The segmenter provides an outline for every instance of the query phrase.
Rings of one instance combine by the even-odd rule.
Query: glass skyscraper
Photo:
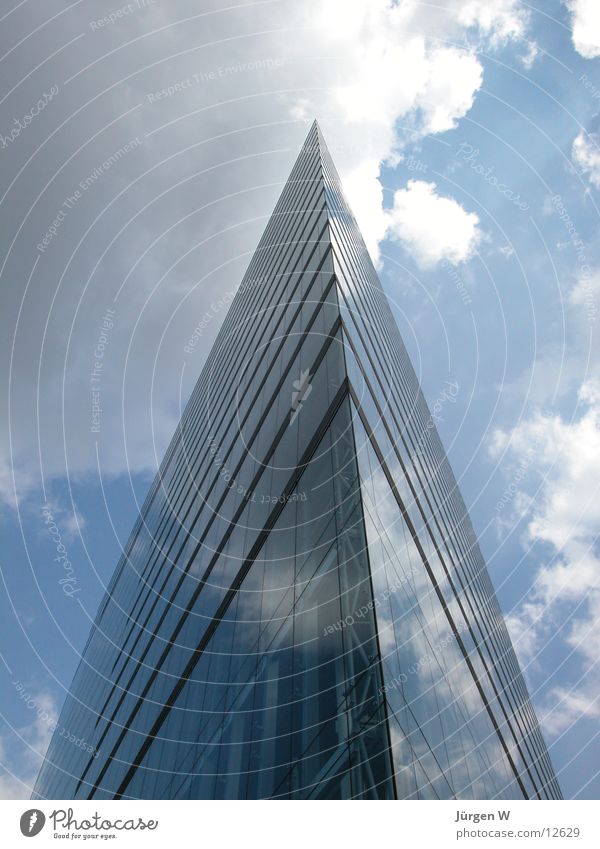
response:
[[[96,617],[59,722],[80,744],[54,734],[34,791],[34,798],[437,799],[560,798],[560,791],[506,627],[461,496],[391,312],[316,122],[310,131],[238,291],[154,481]]]

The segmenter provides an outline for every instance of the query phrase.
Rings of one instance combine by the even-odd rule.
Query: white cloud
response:
[[[387,226],[387,219],[383,207],[383,188],[379,180],[380,163],[378,159],[371,158],[365,160],[354,168],[344,179],[344,190],[350,205],[358,217],[360,212],[360,224],[363,237],[373,259],[377,260],[379,256],[379,244],[384,239]]]
[[[535,460],[531,470],[537,474],[538,493],[528,503],[527,544],[546,543],[551,554],[537,568],[534,584],[526,600],[508,619],[516,650],[523,660],[529,662],[536,657],[550,637],[556,638],[559,629],[566,647],[574,652],[581,666],[581,683],[575,682],[572,688],[553,689],[548,698],[547,731],[560,733],[580,716],[598,716],[598,707],[594,697],[600,682],[597,648],[600,635],[600,558],[597,548],[597,536],[600,525],[600,382],[589,380],[581,386],[578,396],[582,411],[578,419],[568,422],[557,416],[535,416],[522,422],[510,433],[502,432],[495,434],[492,452],[497,455],[506,450],[511,458],[531,456],[532,446]],[[523,503],[522,499],[515,512],[518,519]]]
[[[600,719],[600,698],[598,694],[589,693],[583,688],[575,691],[571,691],[561,687],[557,687],[552,690],[552,699],[555,703],[555,707],[542,715],[542,723],[547,732],[553,736],[559,735],[570,727],[578,720],[584,717],[596,719]]]
[[[54,522],[59,529],[62,538],[66,541],[72,542],[78,538],[86,526],[86,520],[75,504],[65,506],[55,498],[48,498],[43,506],[49,511],[48,518],[49,522]]]
[[[427,79],[417,98],[417,104],[421,107],[424,117],[423,132],[439,133],[451,129],[456,126],[459,119],[466,115],[473,105],[475,94],[481,86],[483,75],[483,70],[478,60],[473,54],[451,48],[433,50],[429,58]]]
[[[572,144],[572,158],[574,163],[583,173],[596,188],[600,188],[600,140],[597,136],[581,131]]]
[[[535,41],[529,41],[527,44],[527,50],[519,58],[520,62],[526,70],[530,70],[533,66],[539,54],[539,47]]]
[[[411,180],[406,187],[395,192],[393,206],[387,215],[387,232],[390,237],[399,240],[422,268],[431,267],[443,259],[456,263],[467,261],[472,257],[482,236],[479,226],[479,218],[475,213],[467,212],[456,200],[438,194],[435,183]]]
[[[8,450],[5,457],[0,454],[0,503],[8,505],[14,509],[17,504],[17,498],[14,489],[12,473],[12,465],[8,456]],[[24,488],[29,489],[28,484]]]
[[[514,0],[468,0],[458,4],[458,18],[460,22],[468,26],[477,26],[482,33],[488,36],[496,43],[522,37],[527,26],[528,16],[522,5]]]
[[[418,3],[393,4],[387,0],[321,0],[314,11],[313,48],[327,56],[324,83],[329,68],[335,69],[333,86],[321,85],[319,92],[299,96],[291,107],[293,115],[316,115],[322,122],[332,148],[340,140],[340,151],[334,154],[353,209],[373,260],[378,263],[380,243],[386,231],[382,208],[382,189],[378,178],[381,164],[396,160],[406,138],[414,140],[428,133],[441,133],[451,129],[468,113],[482,84],[483,69],[476,55],[477,48],[484,44],[490,49],[512,39],[523,39],[529,15],[516,0],[446,0],[432,6]],[[344,150],[343,139],[352,138],[355,144]]]
[[[600,269],[588,269],[585,273],[581,274],[575,285],[569,294],[569,302],[576,307],[583,307],[585,315],[589,321],[595,321],[598,314],[598,305],[600,302]]]
[[[275,194],[257,196],[257,185],[275,187],[284,176],[285,155],[264,155],[276,134],[279,151],[297,150],[300,129],[288,120],[319,119],[374,261],[391,219],[384,210],[384,189],[379,178],[381,165],[398,163],[408,142],[451,129],[468,113],[482,85],[483,70],[476,51],[525,37],[527,19],[518,0],[440,0],[435,4],[381,0],[314,0],[301,4],[269,4],[210,18],[212,47],[198,52],[198,22],[176,27],[166,4],[151,11],[165,27],[160,38],[172,62],[129,76],[132,53],[114,55],[116,77],[129,80],[121,91],[127,105],[144,104],[113,127],[115,105],[107,102],[94,118],[111,130],[102,133],[102,151],[86,147],[77,168],[85,176],[127,139],[176,122],[177,154],[159,169],[154,142],[145,143],[106,176],[85,196],[92,215],[108,210],[75,253],[78,214],[73,210],[37,268],[17,336],[11,379],[12,456],[0,453],[0,499],[14,506],[21,499],[32,499],[43,475],[46,483],[69,474],[81,478],[97,474],[96,441],[103,476],[154,471],[180,416],[179,378],[186,398],[224,314],[216,318],[189,363],[181,344],[211,301],[236,284],[266,221],[256,216],[268,207]],[[31,267],[31,250],[57,213],[57,205],[74,190],[71,167],[44,176],[53,184],[28,218],[7,269],[18,274]],[[150,105],[146,96],[199,71],[269,56],[287,59],[276,72],[233,74]],[[90,430],[90,373],[101,317],[127,276],[105,358],[101,389],[102,431],[98,438]],[[476,238],[451,248],[434,232],[429,253],[412,231],[425,263],[438,255],[467,256]],[[153,201],[141,215],[135,186],[112,205],[118,189],[147,168],[152,175],[142,202]],[[77,46],[55,71],[62,80],[88,63]],[[12,339],[16,311],[0,310],[0,338]],[[458,212],[458,221],[477,234],[476,222],[448,199],[437,211]],[[67,25],[73,37],[89,24],[89,12],[75,10]],[[193,121],[181,119],[188,109],[202,115],[202,139],[220,138],[219,144],[199,142]],[[198,15],[197,4],[181,0],[177,14]],[[245,32],[250,14],[255,37],[231,40],[231,32]],[[13,216],[24,217],[27,192],[19,193]],[[55,302],[46,280],[62,281]],[[200,194],[189,176],[197,172],[204,175]],[[131,26],[145,32],[146,23],[132,17]],[[16,471],[16,499],[12,492],[12,464]],[[126,228],[114,244],[109,240],[122,227]],[[215,164],[234,163],[226,172]],[[199,196],[211,211],[199,209]]]
[[[59,713],[55,698],[48,691],[20,690],[27,695],[27,700],[23,701],[25,717],[30,721],[22,727],[5,729],[0,734],[0,799],[29,799],[40,767],[59,717]]]
[[[587,296],[591,293],[597,296],[600,295],[600,269],[596,269],[588,278],[581,277],[571,291],[569,297],[570,302],[575,305],[580,305],[584,304]]]
[[[576,50],[585,58],[594,58],[600,55],[600,7],[597,0],[568,0],[568,6],[571,12],[573,42]]]
[[[498,249],[498,253],[508,260],[514,256],[515,252],[514,248],[510,245],[507,244]]]

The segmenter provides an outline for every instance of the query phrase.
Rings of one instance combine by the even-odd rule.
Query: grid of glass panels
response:
[[[53,738],[36,786],[35,795],[58,798],[169,797],[394,797],[387,725],[379,692],[382,683],[373,611],[352,627],[342,624],[347,606],[366,607],[371,596],[338,306],[316,126],[308,137],[247,272],[143,508],[99,612],[60,720],[99,754],[95,756]],[[337,474],[343,458],[347,471]]]
[[[48,798],[548,798],[560,793],[514,653],[464,506],[396,326],[319,131],[314,124],[273,213],[141,511],[90,634],[60,721],[97,752],[93,755],[54,736],[33,795]]]
[[[401,579],[400,564],[390,562],[389,552],[403,552],[404,567],[416,555],[423,596],[432,615],[422,620],[422,633],[416,628],[413,637],[401,639],[384,659],[385,693],[393,730],[397,704],[404,686],[413,688],[417,706],[425,688],[440,707],[431,727],[437,727],[446,752],[450,746],[444,697],[452,682],[452,702],[457,701],[456,688],[465,663],[469,678],[463,706],[471,723],[476,718],[479,730],[474,733],[480,749],[500,749],[491,759],[498,774],[492,783],[492,771],[476,770],[470,759],[471,779],[448,780],[451,770],[435,764],[444,779],[433,795],[484,798],[499,796],[534,798],[560,798],[560,791],[512,645],[464,504],[391,311],[344,195],[326,146],[322,143],[322,159],[349,379],[356,406],[355,424],[363,484],[363,502],[369,534],[369,553],[374,586],[381,580],[383,593]],[[384,630],[396,633],[407,626],[407,593],[411,582],[401,582],[402,592],[392,594]],[[400,796],[419,796],[428,794],[423,773],[411,791],[397,775]],[[460,758],[461,749],[473,750],[473,735],[467,727],[454,738],[463,738],[453,757]],[[411,747],[406,742],[394,747],[394,761],[403,767]],[[418,669],[404,681],[406,667]],[[438,657],[435,664],[426,662],[434,653]],[[433,634],[427,634],[430,623],[435,624]],[[396,537],[399,533],[406,542],[401,545]],[[418,717],[417,724],[425,721],[426,714]],[[446,671],[438,669],[443,659]],[[455,664],[457,651],[462,660]]]

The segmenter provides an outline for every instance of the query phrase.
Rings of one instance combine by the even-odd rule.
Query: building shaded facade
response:
[[[92,751],[54,735],[34,791],[34,798],[292,798],[422,799],[559,798],[560,792],[527,690],[464,504],[388,304],[316,123],[311,129],[208,358],[102,602],[59,721]]]

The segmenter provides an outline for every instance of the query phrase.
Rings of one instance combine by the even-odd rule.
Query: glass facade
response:
[[[299,799],[350,798],[558,798],[560,790],[470,521],[399,333],[316,123],[311,129],[239,289],[141,511],[92,628],[59,723],[87,745],[77,746],[55,734],[34,789],[34,798],[295,798]]]

